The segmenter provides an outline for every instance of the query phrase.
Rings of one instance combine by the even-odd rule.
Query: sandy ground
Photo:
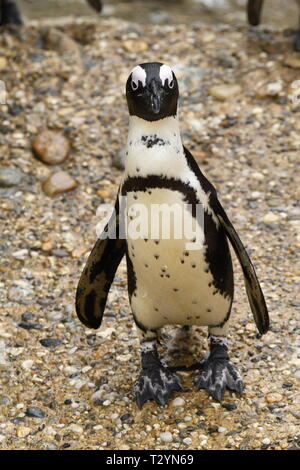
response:
[[[1,181],[0,282],[0,447],[8,449],[294,449],[299,447],[300,350],[299,331],[299,260],[296,255],[300,244],[299,187],[300,107],[293,83],[300,78],[300,56],[292,52],[292,37],[289,32],[249,31],[246,27],[212,26],[143,26],[109,18],[99,22],[37,23],[18,32],[2,32],[0,39],[0,77],[6,88],[5,104],[0,105],[0,170],[8,166],[15,179],[8,188],[5,174]],[[175,395],[165,408],[149,402],[140,411],[133,400],[132,388],[139,371],[139,344],[127,300],[125,263],[121,265],[112,288],[101,328],[97,331],[85,329],[74,313],[74,294],[81,270],[96,237],[97,206],[114,201],[122,172],[112,165],[125,144],[128,120],[124,96],[124,83],[131,68],[139,62],[160,60],[173,66],[181,88],[180,114],[183,139],[217,189],[222,202],[250,253],[262,285],[270,312],[271,328],[267,335],[258,338],[245,293],[239,264],[235,261],[236,291],[230,333],[230,355],[244,376],[246,387],[242,397],[227,391],[221,404],[209,399],[205,391],[195,391],[192,372],[181,374],[187,391]],[[63,132],[72,147],[65,161],[57,166],[46,165],[33,156],[31,140],[45,128]],[[206,329],[195,329],[181,342],[178,331],[170,329],[161,346],[162,356],[194,360],[207,349]],[[57,170],[65,170],[77,183],[77,189],[50,197],[43,192],[41,183]],[[56,40],[54,26],[66,34]]]

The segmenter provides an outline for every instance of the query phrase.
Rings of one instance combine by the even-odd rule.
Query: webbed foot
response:
[[[201,364],[201,372],[195,377],[195,384],[198,389],[206,389],[210,395],[217,401],[221,401],[221,400],[226,388],[237,392],[242,393],[244,387],[242,377],[235,367],[229,360],[226,344],[216,343],[212,340],[209,357]]]
[[[160,405],[165,405],[172,392],[182,390],[181,380],[172,372],[167,368],[163,366],[156,351],[150,351],[142,354],[142,370],[134,388],[134,392],[137,404],[141,408],[146,401],[150,400],[154,400]]]

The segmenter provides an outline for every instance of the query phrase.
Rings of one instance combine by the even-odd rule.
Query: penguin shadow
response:
[[[207,334],[200,327],[192,326],[168,326],[163,328],[159,340],[161,352],[161,357],[163,362],[168,369],[174,371],[187,378],[189,382],[193,377],[192,371],[199,370],[201,367],[201,362],[207,355]],[[186,391],[190,391],[189,387]]]

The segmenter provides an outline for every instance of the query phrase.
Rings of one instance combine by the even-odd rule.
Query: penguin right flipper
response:
[[[263,0],[248,0],[247,7],[247,11],[248,21],[250,25],[257,26],[260,22],[261,12],[263,5]]]
[[[108,294],[117,269],[126,251],[126,239],[118,238],[120,222],[119,219],[119,203],[117,198],[114,212],[100,237],[95,244],[89,256],[79,281],[76,293],[76,313],[83,324],[90,328],[98,328],[101,324]]]
[[[247,252],[235,229],[218,199],[215,189],[212,186],[213,189],[210,194],[210,203],[213,210],[217,216],[220,223],[225,231],[227,236],[231,243],[238,258],[243,271],[247,295],[257,328],[262,335],[267,332],[269,328],[269,316],[264,296],[257,278],[255,270]]]

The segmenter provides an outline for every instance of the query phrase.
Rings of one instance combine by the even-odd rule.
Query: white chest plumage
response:
[[[148,223],[146,233],[140,233],[138,239],[129,233],[127,237],[128,254],[133,266],[136,279],[136,287],[131,299],[132,310],[136,318],[147,328],[158,328],[166,324],[183,324],[216,325],[222,322],[230,307],[231,300],[216,290],[206,257],[206,249],[203,229],[197,225],[197,249],[187,249],[187,244],[192,240],[184,233],[180,239],[175,239],[171,229],[169,240],[162,237],[162,228],[157,237],[151,237],[151,222]],[[211,212],[208,203],[208,196],[203,190],[200,183],[186,161],[178,127],[177,118],[172,117],[153,123],[132,116],[126,151],[125,178],[145,178],[145,188],[127,192],[127,207],[129,220],[131,206],[138,203],[146,208],[150,218],[152,205],[163,204],[181,206],[184,219],[192,224],[192,213],[186,208],[184,194],[175,187],[147,187],[147,180],[155,175],[161,178],[179,180],[191,187],[207,212]]]

